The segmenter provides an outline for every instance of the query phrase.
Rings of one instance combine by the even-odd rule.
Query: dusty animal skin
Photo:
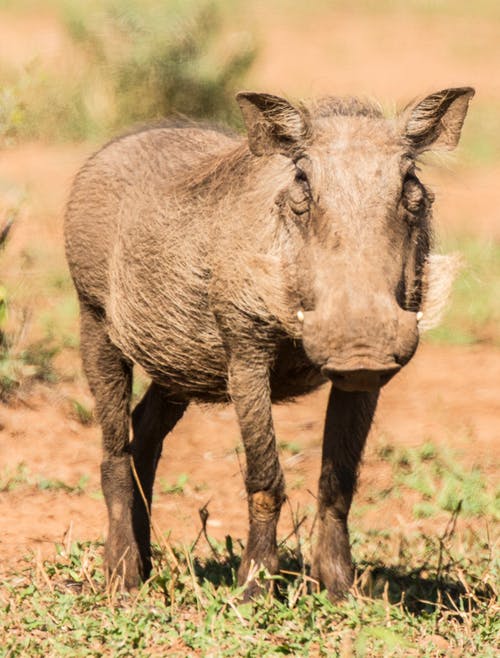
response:
[[[395,117],[385,118],[379,108],[352,98],[325,98],[310,104],[295,104],[270,94],[243,92],[236,95],[248,130],[245,139],[191,123],[151,127],[115,140],[89,159],[76,177],[67,208],[65,230],[67,256],[81,306],[81,353],[103,435],[102,485],[110,517],[105,562],[108,575],[117,574],[130,589],[149,575],[151,565],[149,515],[130,468],[132,459],[149,507],[163,439],[179,420],[191,400],[234,403],[246,452],[249,533],[239,572],[240,583],[246,582],[252,563],[277,571],[276,527],[285,491],[273,427],[271,403],[302,395],[329,381],[331,389],[326,418],[318,500],[318,538],[311,572],[335,598],[345,594],[353,578],[347,523],[358,467],[381,387],[407,363],[417,348],[420,320],[428,327],[436,318],[453,268],[445,257],[430,257],[432,193],[418,179],[418,156],[426,150],[455,148],[473,90],[467,87],[442,90],[411,104]],[[144,397],[131,414],[130,402],[133,364],[141,365],[153,380]],[[248,582],[248,596],[255,592],[256,582]]]

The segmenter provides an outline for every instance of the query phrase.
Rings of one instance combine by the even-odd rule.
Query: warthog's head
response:
[[[302,325],[301,335],[307,355],[337,387],[346,390],[373,390],[385,384],[412,356],[417,346],[425,286],[425,271],[429,255],[432,194],[418,178],[417,157],[425,151],[436,149],[451,150],[457,145],[469,102],[474,93],[470,87],[443,90],[409,106],[395,118],[387,120],[377,108],[354,99],[327,98],[312,106],[294,106],[284,99],[266,94],[242,92],[237,96],[246,124],[250,150],[257,156],[280,156],[280,188],[275,197],[275,209],[293,244],[294,267],[289,268],[287,285],[295,291],[296,307],[292,310]]]

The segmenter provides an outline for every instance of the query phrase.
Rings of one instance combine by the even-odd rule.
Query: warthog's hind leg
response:
[[[379,393],[343,392],[332,387],[328,404],[324,434],[322,464],[319,486],[318,505],[319,524],[317,545],[312,567],[312,575],[326,587],[333,598],[339,598],[346,594],[353,582],[353,571],[347,523],[347,518],[356,484],[358,467],[377,403]]]
[[[141,484],[142,493],[134,480],[133,524],[134,532],[138,542],[145,576],[147,577],[151,569],[150,518],[153,485],[159,459],[161,455],[163,439],[173,428],[182,416],[187,406],[187,402],[169,398],[167,390],[157,385],[152,383],[142,399],[135,408],[132,415],[133,435],[132,452],[135,468]],[[147,509],[144,502],[143,494],[146,500]]]
[[[129,409],[132,377],[132,367],[119,350],[111,343],[107,335],[102,317],[95,309],[81,302],[81,350],[84,369],[96,403],[96,416],[101,426],[103,439],[103,460],[101,464],[101,481],[108,512],[109,522],[108,536],[105,547],[105,567],[108,578],[115,575],[123,580],[123,584],[128,590],[137,586],[144,574],[140,555],[132,524],[133,482],[130,461],[129,427],[130,423]]]

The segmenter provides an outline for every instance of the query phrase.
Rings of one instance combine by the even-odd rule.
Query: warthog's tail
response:
[[[461,256],[456,253],[446,255],[436,254],[430,254],[427,259],[424,271],[423,284],[423,299],[421,308],[422,316],[419,322],[419,328],[420,332],[427,331],[437,326],[440,322],[444,313],[452,288],[455,278],[463,263]]]

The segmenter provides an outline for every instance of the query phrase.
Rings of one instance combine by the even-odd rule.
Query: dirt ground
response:
[[[497,70],[499,47],[491,51],[493,25],[480,20],[473,33],[476,54],[449,52],[448,34],[470,34],[468,21],[455,17],[446,31],[424,21],[411,22],[404,13],[394,15],[391,21],[344,12],[327,18],[313,11],[304,25],[292,12],[286,19],[272,13],[256,21],[264,32],[263,53],[251,76],[257,87],[313,95],[327,90],[346,94],[360,88],[365,93],[399,100],[456,83],[477,85],[487,98],[500,99]],[[67,351],[59,363],[60,383],[37,387],[10,406],[0,405],[0,472],[14,471],[20,464],[25,464],[25,480],[8,491],[0,491],[0,572],[14,568],[28,550],[52,556],[55,541],[102,539],[106,531],[105,505],[99,493],[100,440],[98,427],[79,424],[70,401],[74,399],[92,405],[75,351]],[[401,500],[379,505],[374,512],[358,513],[377,491],[389,485],[391,476],[390,467],[377,458],[377,447],[385,443],[414,446],[427,441],[452,447],[467,466],[478,463],[491,479],[498,473],[498,439],[500,432],[500,351],[490,346],[440,347],[424,344],[411,364],[384,389],[361,474],[360,486],[354,505],[352,524],[365,529],[376,527],[398,532],[430,522],[412,518],[410,500]],[[246,509],[241,472],[244,463],[232,407],[206,408],[192,407],[167,441],[158,474],[153,521],[162,533],[170,531],[173,540],[192,542],[200,530],[199,509],[208,503],[210,535],[222,539],[226,534],[245,539]],[[60,146],[27,143],[0,153],[0,179],[26,194],[27,199],[4,261],[6,277],[15,278],[16,258],[34,244],[50,253],[51,263],[46,265],[55,269],[63,263],[61,233],[62,209],[72,175],[93,146]],[[291,510],[304,510],[312,521],[320,459],[322,425],[327,395],[326,388],[291,405],[276,407],[275,418],[290,499],[283,511],[279,535],[284,536],[291,530]],[[466,230],[500,240],[498,167],[474,168],[448,166],[443,172],[432,168],[429,174],[438,190],[438,219],[440,231]],[[0,22],[0,43],[20,64],[30,58],[18,45],[32,38],[32,47],[54,58],[65,43],[53,21],[44,16],[42,24],[34,20],[17,24],[16,33],[24,39],[2,39],[3,32],[12,36],[12,23]],[[301,49],[289,49],[288,45],[305,33],[312,35]],[[73,487],[85,481],[81,494],[57,488],[57,480]],[[348,39],[356,23],[356,49],[352,49]],[[164,493],[177,483],[182,492]],[[423,43],[434,45],[434,51],[416,46]],[[50,300],[38,300],[39,305],[50,307]],[[26,279],[18,286],[30,287]]]

